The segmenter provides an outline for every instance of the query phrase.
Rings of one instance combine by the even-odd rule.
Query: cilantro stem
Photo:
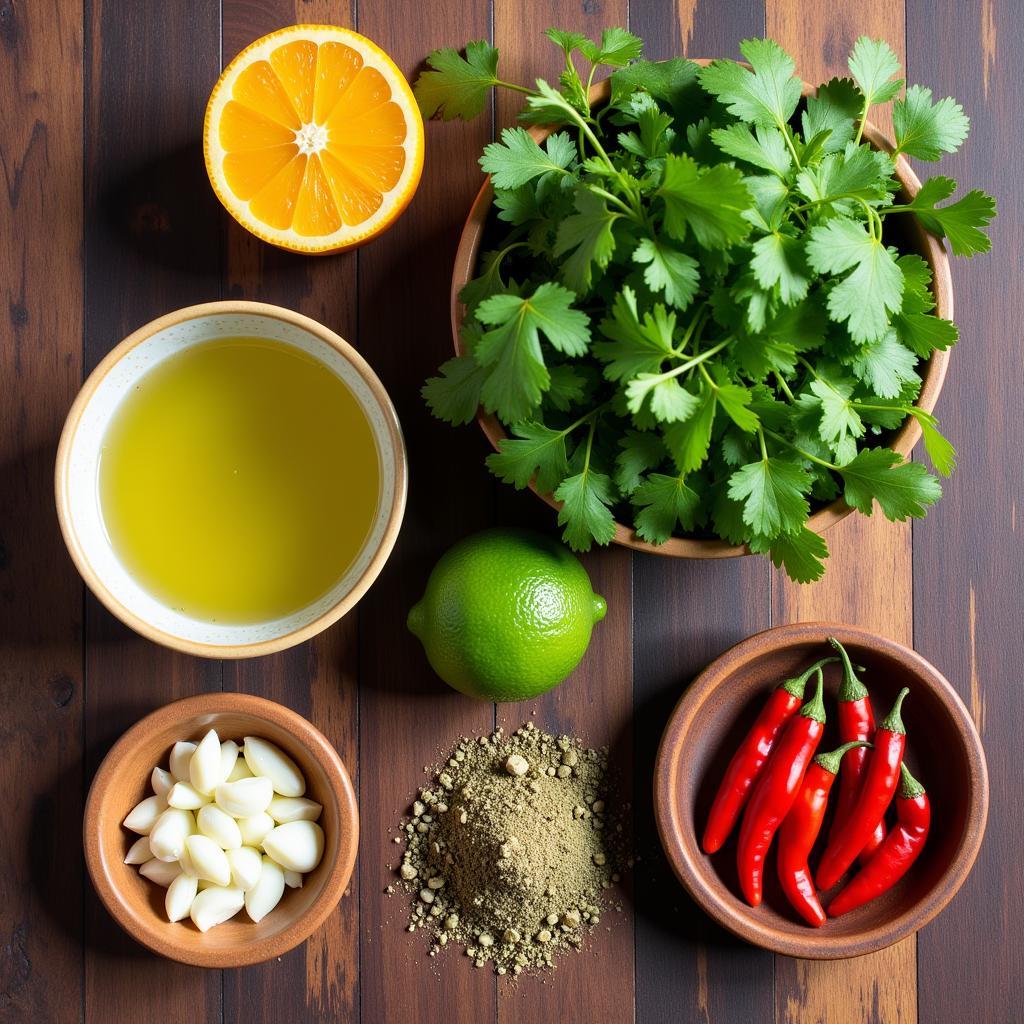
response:
[[[757,431],[760,449],[763,461],[767,462],[768,458],[769,458],[766,445],[765,436],[765,431],[758,426]]]
[[[801,448],[781,435],[767,428],[764,428],[764,434],[793,450],[811,462],[833,471],[839,471],[841,467],[835,464],[822,459]]]
[[[618,197],[604,189],[590,183],[583,183],[587,190],[601,197],[619,207],[626,215],[642,224],[637,212]]]
[[[596,418],[591,420],[588,434],[583,468],[581,474],[585,479],[589,472],[592,449],[596,426]]]
[[[732,339],[728,337],[716,345],[693,357],[659,376],[661,380],[668,380],[694,369],[728,345]]]
[[[681,356],[691,341],[699,339],[708,315],[708,306],[703,302],[700,308],[686,329],[680,342],[675,348],[677,355]]]
[[[534,90],[527,87],[497,79],[493,84],[498,87],[502,87],[516,92],[530,96],[537,96],[540,94]]]
[[[773,372],[777,382],[782,390],[786,395],[791,403],[795,400],[793,393],[780,373],[776,372]]]

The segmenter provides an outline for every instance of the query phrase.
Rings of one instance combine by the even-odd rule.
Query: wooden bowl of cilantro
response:
[[[746,61],[643,61],[641,41],[623,29],[608,29],[598,43],[573,32],[547,32],[566,55],[559,90],[539,79],[534,90],[500,81],[497,51],[484,42],[432,53],[415,89],[425,116],[472,118],[482,111],[492,86],[512,87],[526,95],[520,122],[484,149],[480,162],[488,177],[469,214],[458,250],[451,292],[456,353],[423,388],[436,416],[458,425],[476,417],[496,450],[486,463],[501,480],[532,489],[557,510],[565,541],[576,551],[611,542],[659,554],[706,559],[764,552],[801,583],[821,577],[828,548],[821,533],[854,510],[871,515],[875,504],[892,521],[921,516],[942,492],[936,475],[907,457],[921,436],[937,474],[952,472],[956,454],[932,415],[957,333],[945,239],[954,255],[971,256],[990,247],[983,229],[995,215],[995,201],[977,189],[949,203],[957,184],[945,176],[919,181],[906,159],[935,160],[963,143],[970,123],[959,104],[896,78],[900,63],[886,43],[861,38],[849,56],[850,74],[815,88],[801,82],[792,59],[772,40],[749,39],[739,47]],[[887,140],[866,117],[873,106],[891,103],[895,141]],[[612,68],[610,78],[591,84],[602,67]]]

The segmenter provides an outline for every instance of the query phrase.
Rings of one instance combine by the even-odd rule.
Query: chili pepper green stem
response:
[[[843,665],[843,678],[838,695],[838,701],[843,702],[850,702],[865,699],[868,695],[868,690],[861,681],[857,678],[848,653],[840,642],[834,637],[828,637],[829,643],[839,652]]]
[[[846,752],[856,747],[871,747],[870,743],[863,740],[857,740],[846,743],[830,752],[817,755],[814,759],[814,763],[830,774],[834,775],[838,773],[841,761]]]
[[[816,662],[799,675],[788,679],[781,684],[781,688],[799,699],[803,699],[807,682],[811,676],[826,664],[835,663],[838,659],[834,657],[826,657]]]
[[[801,708],[799,714],[804,717],[810,718],[819,723],[824,724],[826,720],[826,714],[823,699],[823,673],[819,666],[817,670],[817,683],[815,692],[811,699]]]
[[[899,693],[893,706],[888,714],[879,725],[879,728],[893,733],[901,734],[905,734],[906,730],[901,717],[901,707],[905,698],[909,693],[909,689],[904,687]]]
[[[899,798],[904,799],[913,799],[925,793],[925,788],[910,772],[905,763],[901,763],[901,781],[898,793]]]

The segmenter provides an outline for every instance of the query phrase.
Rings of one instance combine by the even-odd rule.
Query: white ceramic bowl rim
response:
[[[90,376],[69,415],[57,460],[57,506],[68,547],[85,579],[110,610],[139,631],[169,645],[222,657],[259,653],[252,645],[269,645],[275,650],[304,639],[341,615],[372,582],[371,563],[382,562],[391,549],[404,509],[406,482],[404,447],[396,414],[380,382],[355,350],[316,322],[280,307],[254,303],[225,302],[208,304],[179,311],[143,327],[115,348]],[[227,624],[199,620],[165,604],[138,583],[119,560],[105,528],[99,499],[98,472],[103,435],[122,401],[137,381],[160,363],[191,346],[221,337],[263,337],[296,347],[330,368],[349,387],[367,416],[376,445],[382,487],[376,512],[365,542],[343,577],[325,594],[306,607],[281,618],[253,624]],[[321,623],[343,603],[345,607]]]

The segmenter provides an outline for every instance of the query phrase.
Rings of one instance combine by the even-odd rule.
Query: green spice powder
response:
[[[578,948],[586,932],[599,923],[607,889],[620,879],[615,870],[623,840],[621,828],[606,812],[607,749],[587,750],[577,738],[548,736],[529,723],[506,738],[501,730],[475,740],[463,738],[437,773],[433,787],[422,789],[405,826],[406,848],[398,874],[404,886],[414,895],[409,931],[428,928],[434,939],[431,956],[450,943],[462,944],[478,967],[492,961],[498,974],[551,965],[557,954]]]

